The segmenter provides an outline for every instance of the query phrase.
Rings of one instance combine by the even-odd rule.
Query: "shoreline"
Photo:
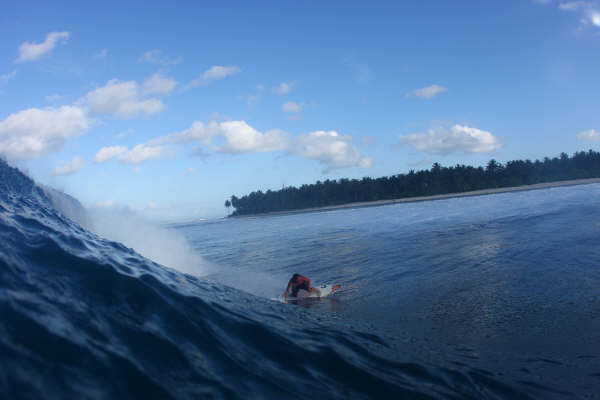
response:
[[[323,212],[342,209],[346,209],[372,207],[403,203],[409,203],[449,199],[463,197],[469,197],[490,195],[494,194],[515,192],[537,190],[558,187],[573,186],[600,183],[600,178],[588,178],[586,179],[581,179],[558,181],[510,187],[478,190],[466,192],[452,193],[428,196],[421,196],[395,199],[364,202],[347,203],[338,205],[281,211],[277,211],[255,214],[249,214],[237,216],[227,216],[233,218],[240,218],[272,216],[295,214],[315,212]]]

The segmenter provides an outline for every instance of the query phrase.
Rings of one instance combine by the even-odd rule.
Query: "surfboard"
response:
[[[341,285],[336,285],[325,284],[318,286],[313,286],[320,290],[321,294],[320,296],[314,291],[310,293],[304,290],[299,290],[297,297],[288,297],[288,299],[297,299],[310,298],[327,297],[341,288]]]

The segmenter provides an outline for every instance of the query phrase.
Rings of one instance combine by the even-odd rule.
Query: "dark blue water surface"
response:
[[[173,227],[213,266],[208,277],[192,276],[152,262],[127,247],[92,234],[67,218],[59,203],[29,179],[0,161],[0,392],[3,398],[464,398],[594,398],[600,391],[600,248],[600,184],[480,197],[306,214],[221,220]],[[344,289],[332,297],[299,304],[283,304],[278,300],[292,272],[300,272],[318,283],[341,283]]]

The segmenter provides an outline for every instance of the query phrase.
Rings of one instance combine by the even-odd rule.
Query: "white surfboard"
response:
[[[311,293],[301,289],[298,293],[298,297],[288,297],[288,299],[295,299],[312,298],[325,297],[330,295],[340,289],[342,285],[335,285],[325,284],[318,286],[313,286],[321,291],[320,297],[316,290]]]

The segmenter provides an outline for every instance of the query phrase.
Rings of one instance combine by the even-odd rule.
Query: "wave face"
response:
[[[77,398],[295,398],[474,398],[546,398],[565,394],[544,384],[524,382],[466,363],[459,365],[450,358],[436,357],[427,341],[414,336],[381,334],[372,324],[337,313],[282,304],[223,285],[181,273],[144,258],[129,248],[91,233],[59,211],[47,192],[17,170],[0,161],[0,392],[6,398]]]

